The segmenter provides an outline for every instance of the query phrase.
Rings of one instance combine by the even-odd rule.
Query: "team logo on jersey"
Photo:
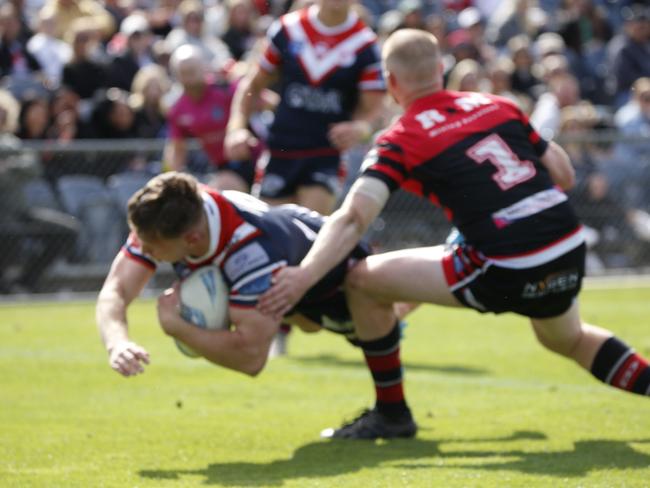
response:
[[[304,49],[305,43],[301,41],[290,41],[288,45],[289,52],[294,56],[299,56],[299,55]]]
[[[213,119],[216,120],[222,120],[224,117],[224,110],[220,107],[214,107],[211,114]]]

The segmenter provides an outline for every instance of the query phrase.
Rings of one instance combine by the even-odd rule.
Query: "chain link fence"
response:
[[[103,140],[58,144],[44,142],[25,144],[18,149],[0,148],[0,293],[52,293],[66,291],[96,292],[100,287],[112,261],[127,236],[126,203],[131,194],[159,171],[163,141]],[[570,196],[578,214],[588,228],[589,252],[588,272],[592,275],[625,271],[645,273],[650,267],[650,139],[642,137],[621,137],[618,133],[597,131],[559,139],[569,152],[577,172],[577,184]],[[368,236],[375,248],[382,251],[443,243],[451,229],[442,211],[426,201],[399,191],[391,199],[383,212],[373,225]],[[196,144],[191,146],[189,169],[199,176],[206,175],[209,165]],[[361,149],[349,154],[350,180],[354,178],[363,154]],[[151,285],[153,289],[162,286],[171,280],[170,267],[163,267]]]

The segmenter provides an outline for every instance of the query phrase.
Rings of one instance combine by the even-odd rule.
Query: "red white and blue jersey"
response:
[[[540,160],[548,145],[531,126],[527,118],[514,103],[501,97],[471,92],[457,92],[442,90],[416,100],[401,117],[377,139],[375,146],[369,153],[362,167],[362,174],[378,178],[385,182],[392,191],[401,188],[426,198],[443,208],[448,217],[464,236],[467,242],[497,265],[510,268],[528,268],[548,262],[581,245],[584,240],[579,223],[567,200],[567,196],[554,183]]]
[[[210,241],[209,249],[204,256],[186,259],[173,265],[180,278],[187,276],[192,270],[211,264],[219,266],[230,292],[229,301],[231,306],[250,308],[255,307],[260,296],[271,287],[271,275],[280,268],[287,265],[297,265],[308,252],[323,222],[322,216],[305,208],[294,205],[271,207],[250,195],[233,191],[218,192],[203,186],[202,191],[205,212],[208,218]],[[354,332],[342,285],[351,262],[364,257],[369,253],[363,245],[358,245],[348,258],[332,270],[307,293],[291,313],[297,312],[333,331],[348,334]],[[125,255],[152,269],[158,265],[151,257],[144,254],[136,235],[132,232],[122,250]]]
[[[285,150],[303,151],[300,157],[306,157],[338,153],[329,142],[327,135],[329,124],[350,120],[361,90],[385,91],[376,36],[354,12],[350,12],[346,21],[335,28],[326,26],[317,19],[318,7],[312,6],[286,14],[272,24],[267,33],[268,45],[260,61],[261,68],[268,72],[281,71],[279,91],[282,99],[275,112],[275,118],[270,130],[268,144],[272,151]]]

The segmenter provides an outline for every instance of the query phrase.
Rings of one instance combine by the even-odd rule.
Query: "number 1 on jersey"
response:
[[[478,142],[467,150],[466,154],[480,165],[487,160],[496,167],[498,171],[492,177],[503,191],[507,190],[535,176],[536,170],[532,162],[526,160],[522,161],[518,157],[511,149],[505,141],[498,134],[492,134]]]

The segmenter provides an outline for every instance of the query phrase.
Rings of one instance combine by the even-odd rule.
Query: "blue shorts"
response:
[[[341,164],[340,154],[328,150],[329,154],[294,158],[293,155],[301,156],[298,151],[282,153],[274,149],[271,153],[268,162],[260,164],[259,174],[256,178],[260,184],[259,196],[263,198],[284,198],[294,196],[300,186],[321,186],[337,197],[341,192],[345,176],[344,168]]]

